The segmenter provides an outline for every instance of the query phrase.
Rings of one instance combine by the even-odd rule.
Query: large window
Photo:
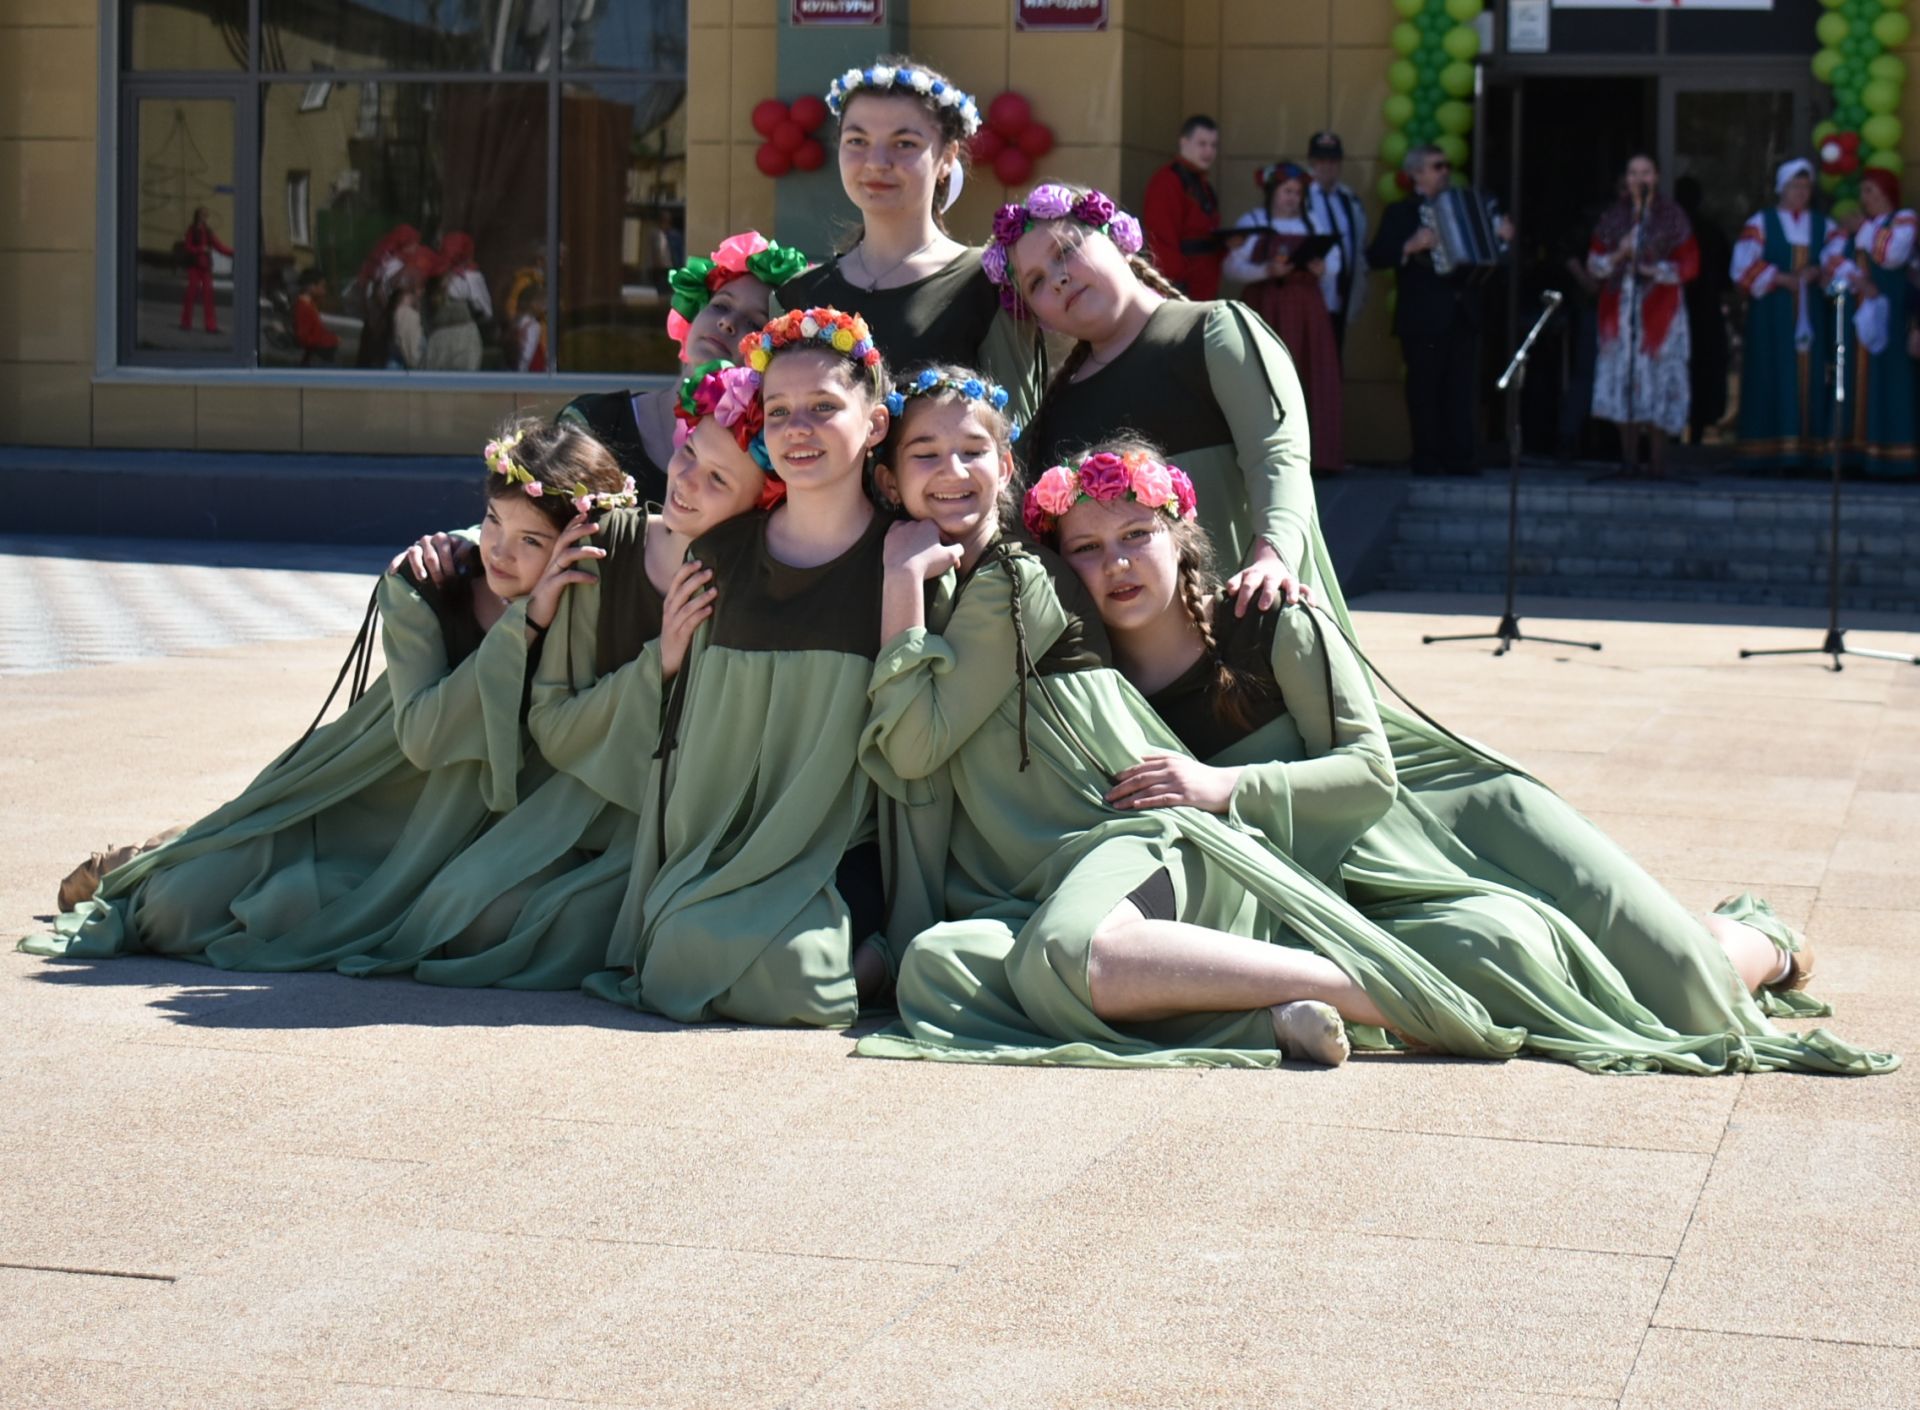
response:
[[[120,355],[126,363],[426,372],[666,372],[677,364],[664,333],[666,270],[684,257],[686,0],[121,0]]]

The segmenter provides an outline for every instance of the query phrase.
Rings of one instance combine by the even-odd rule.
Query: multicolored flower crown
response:
[[[542,498],[548,495],[570,497],[577,512],[583,514],[604,510],[633,507],[638,503],[637,485],[631,476],[624,476],[621,491],[592,493],[584,484],[576,484],[571,492],[544,482],[513,458],[512,451],[524,437],[524,432],[515,432],[505,437],[487,442],[482,453],[491,472],[521,486],[530,498]]]
[[[738,278],[749,275],[776,290],[807,268],[809,261],[803,252],[767,239],[755,230],[730,236],[708,257],[695,256],[668,274],[671,308],[667,321],[667,332],[684,348],[693,321],[721,288]]]
[[[845,357],[864,369],[879,369],[883,361],[864,319],[857,314],[849,314],[828,306],[786,312],[741,340],[740,350],[744,363],[755,372],[763,373],[777,350],[814,344]]]
[[[835,117],[840,116],[848,99],[859,91],[886,93],[902,90],[931,100],[940,107],[957,113],[965,137],[972,138],[982,125],[979,110],[973,97],[956,86],[925,71],[909,66],[896,67],[880,64],[861,69],[852,67],[833,80],[825,97],[828,108]]]
[[[1060,517],[1084,498],[1105,504],[1130,496],[1138,503],[1179,520],[1192,517],[1198,500],[1188,474],[1174,466],[1161,463],[1141,450],[1119,454],[1104,452],[1084,458],[1074,468],[1058,464],[1046,470],[1024,496],[1023,523],[1035,538],[1048,538],[1057,532]]]
[[[1018,314],[1024,310],[1024,304],[1012,284],[1011,249],[1036,222],[1070,218],[1109,237],[1123,255],[1135,255],[1144,247],[1144,235],[1138,221],[1099,190],[1082,191],[1049,182],[1030,191],[1025,203],[1007,203],[1000,208],[993,221],[992,238],[982,254],[982,265],[990,280],[999,288],[1002,306]]]
[[[750,456],[767,477],[757,507],[768,510],[785,498],[786,486],[773,470],[764,439],[764,410],[760,392],[762,379],[758,372],[718,358],[699,365],[681,384],[675,408],[675,450],[682,446],[696,426],[710,417],[730,432],[737,445]]]
[[[1260,167],[1254,175],[1254,183],[1259,190],[1270,191],[1284,181],[1299,181],[1303,186],[1311,179],[1311,175],[1305,168],[1289,160],[1282,160]]]
[[[908,401],[914,398],[952,391],[967,399],[984,401],[996,411],[1004,411],[1009,401],[1009,393],[1001,386],[976,376],[958,379],[945,376],[931,369],[925,369],[903,386],[887,394],[885,403],[891,416],[897,418],[903,415]],[[1010,441],[1017,442],[1022,429],[1016,417],[1008,417]]]

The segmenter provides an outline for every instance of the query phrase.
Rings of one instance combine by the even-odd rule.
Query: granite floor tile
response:
[[[1815,1399],[1821,1404],[1853,1410],[1908,1410],[1920,1402],[1920,1350],[1757,1336],[1675,1330],[1657,1326],[1650,1331],[1620,1405],[1620,1410],[1724,1410],[1728,1405],[1765,1402],[1777,1394]]]

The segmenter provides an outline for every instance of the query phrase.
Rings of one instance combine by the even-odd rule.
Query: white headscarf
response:
[[[1783,191],[1785,187],[1795,176],[1803,174],[1811,179],[1814,175],[1814,169],[1810,161],[1804,158],[1794,158],[1782,163],[1776,171],[1775,190],[1777,194]]]

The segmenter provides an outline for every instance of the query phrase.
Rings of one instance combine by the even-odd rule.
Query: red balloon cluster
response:
[[[1818,152],[1822,173],[1830,175],[1846,175],[1857,171],[1861,165],[1860,153],[1861,135],[1853,131],[1845,131],[1830,136],[1821,144]]]
[[[763,174],[771,178],[784,177],[790,170],[813,171],[824,165],[827,153],[822,142],[811,134],[826,123],[830,114],[825,102],[810,93],[797,99],[790,105],[772,97],[762,101],[752,109],[751,120],[754,130],[766,139],[756,152],[756,165]]]
[[[971,140],[971,156],[976,164],[990,165],[1000,183],[1006,186],[1021,186],[1032,176],[1035,161],[1051,151],[1055,140],[1051,128],[1035,120],[1030,101],[1019,93],[1006,91],[995,97],[987,106],[985,123]]]

